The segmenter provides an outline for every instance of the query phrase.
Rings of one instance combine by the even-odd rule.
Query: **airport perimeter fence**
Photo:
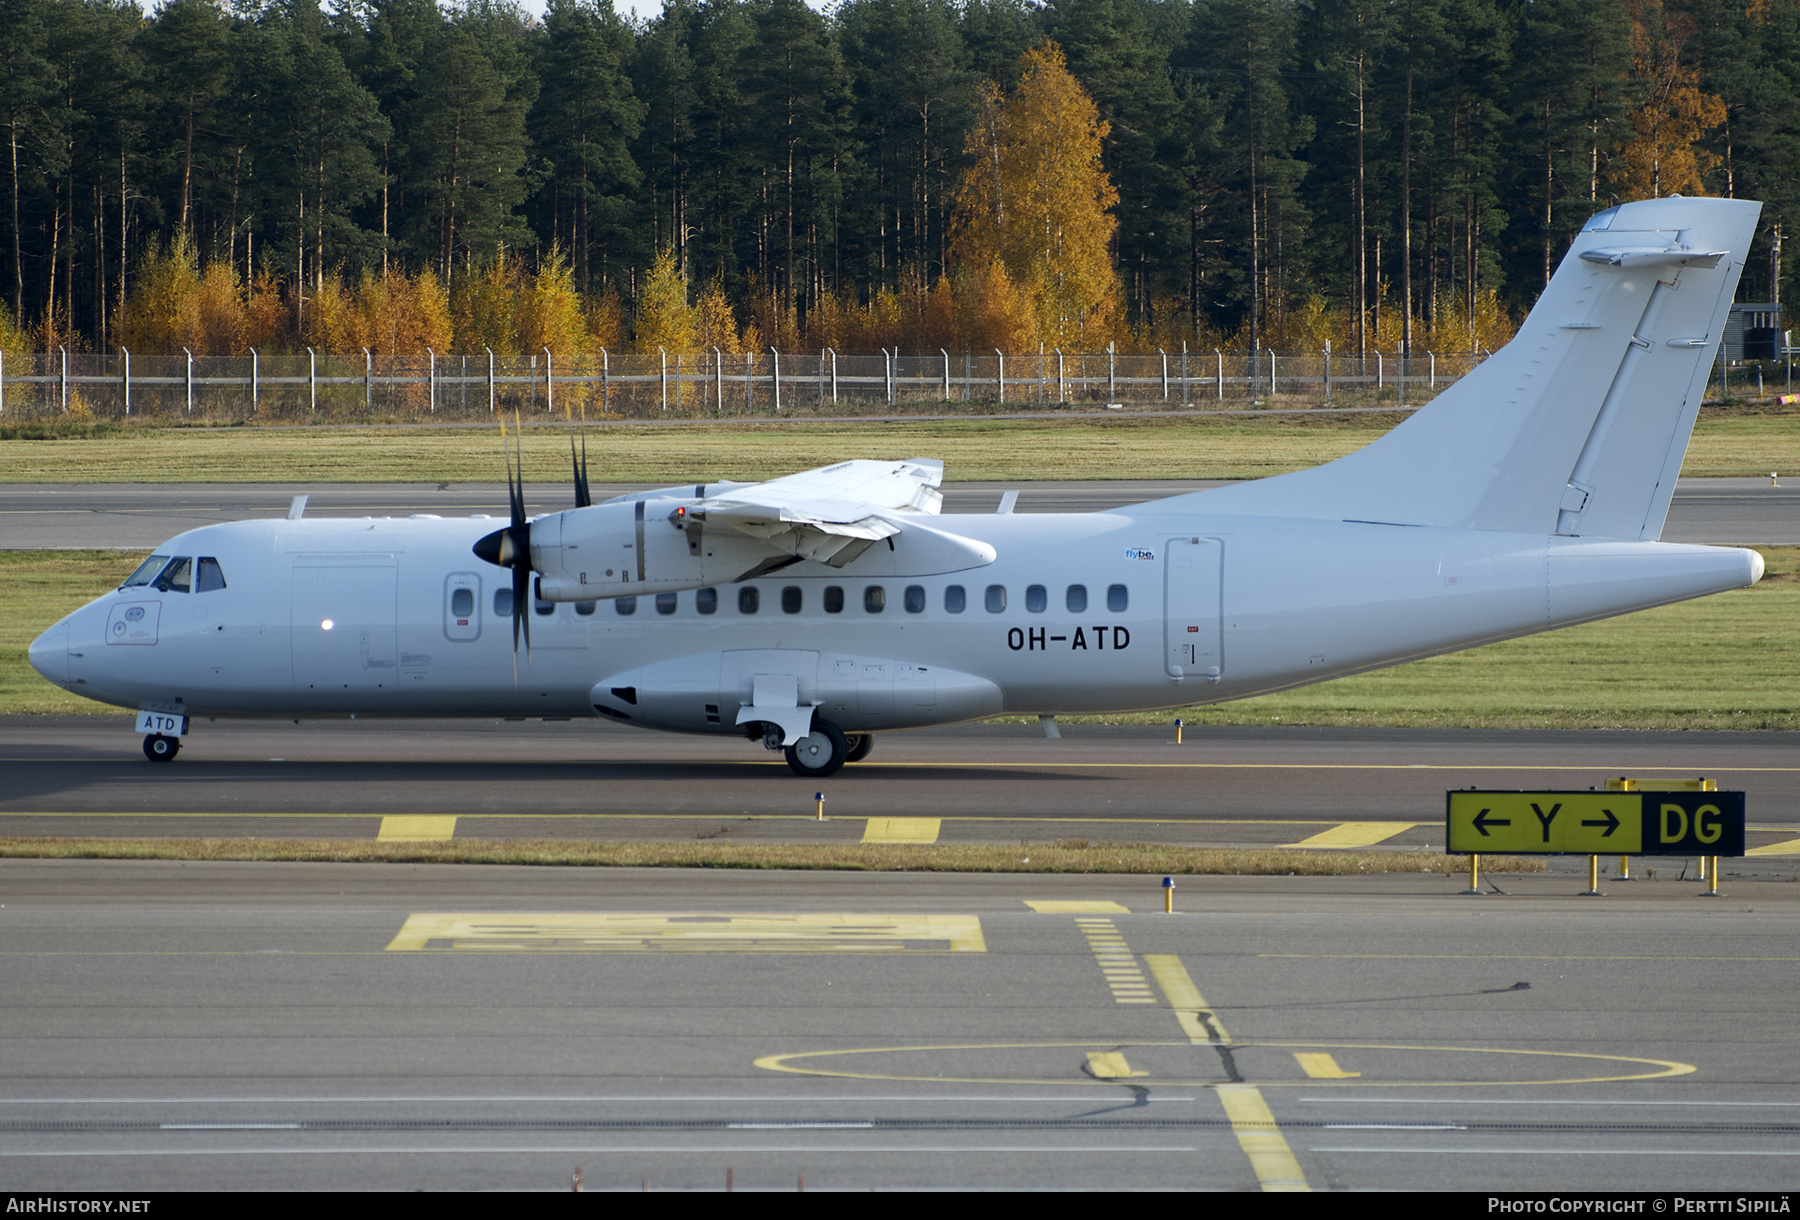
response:
[[[474,420],[504,412],[539,418],[573,409],[593,418],[659,418],[927,412],[964,407],[993,411],[1109,407],[1121,410],[1420,405],[1479,363],[1485,354],[1373,353],[1361,358],[1328,351],[1004,353],[808,352],[552,355],[504,356],[489,352],[397,358],[305,352],[224,357],[59,351],[48,353],[0,353],[0,423],[76,419],[177,418],[215,422],[257,419],[378,418]]]

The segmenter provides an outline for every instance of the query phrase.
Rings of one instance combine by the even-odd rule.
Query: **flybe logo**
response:
[[[1156,557],[1152,550],[1143,548],[1126,548],[1124,554],[1126,559],[1133,560],[1149,560],[1153,561]]]

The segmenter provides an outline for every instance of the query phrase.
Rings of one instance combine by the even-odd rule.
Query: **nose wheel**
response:
[[[785,757],[790,769],[798,775],[811,779],[823,778],[836,773],[846,763],[850,751],[845,736],[836,726],[819,718],[810,733],[785,748]]]
[[[168,762],[173,760],[180,750],[180,738],[168,737],[156,734],[145,736],[143,743],[143,751],[147,759],[154,762]]]

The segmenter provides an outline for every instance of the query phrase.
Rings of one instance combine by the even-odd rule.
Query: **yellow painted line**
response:
[[[1783,856],[1800,854],[1800,838],[1793,838],[1749,849],[1745,852],[1745,856]]]
[[[1252,1168],[1264,1192],[1311,1192],[1294,1155],[1257,1088],[1250,1085],[1221,1085],[1216,1090],[1241,1147],[1250,1159]]]
[[[839,953],[949,952],[987,952],[978,917],[959,915],[811,914],[702,914],[553,912],[549,913],[413,913],[387,947],[389,951]]]
[[[1024,900],[1025,905],[1035,912],[1051,914],[1100,914],[1129,913],[1128,908],[1118,903],[1110,901],[1050,900]]]
[[[1148,1072],[1131,1069],[1123,1052],[1097,1052],[1089,1051],[1086,1056],[1090,1074],[1099,1079],[1115,1079],[1147,1076]]]
[[[1349,848],[1375,845],[1417,826],[1434,826],[1442,823],[1408,822],[1354,822],[1342,824],[1296,843],[1284,845],[1299,848]]]
[[[917,844],[933,844],[938,840],[941,824],[940,818],[894,817],[874,817],[867,820],[862,843]]]
[[[1185,967],[1175,955],[1146,954],[1144,960],[1190,1040],[1196,1044],[1229,1043],[1230,1039],[1222,1023],[1206,1002]]]
[[[453,838],[457,820],[455,816],[392,815],[383,817],[377,836],[377,841],[403,841],[448,840]]]
[[[1361,1072],[1346,1072],[1339,1067],[1330,1053],[1311,1053],[1295,1052],[1294,1057],[1308,1077],[1314,1079],[1345,1079],[1361,1077]]]

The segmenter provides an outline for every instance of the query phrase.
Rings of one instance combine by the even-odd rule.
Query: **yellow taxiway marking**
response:
[[[1097,916],[1077,918],[1075,922],[1083,933],[1102,971],[1115,1002],[1122,1004],[1154,1004],[1156,1000],[1147,981],[1121,935],[1111,919]]]
[[[1258,1089],[1251,1084],[1220,1085],[1216,1090],[1241,1147],[1250,1160],[1253,1171],[1264,1192],[1310,1192],[1310,1188],[1290,1147],[1282,1134]]]
[[[1117,1079],[1148,1076],[1148,1072],[1131,1069],[1123,1052],[1101,1052],[1089,1051],[1086,1055],[1089,1073],[1098,1079]]]
[[[1129,913],[1128,908],[1116,902],[1100,900],[1094,901],[1070,900],[1024,900],[1025,904],[1034,912],[1048,914],[1104,914]]]
[[[1178,1021],[1194,1044],[1229,1044],[1230,1039],[1222,1023],[1206,1002],[1178,957],[1174,955],[1146,954],[1145,962],[1175,1013]]]
[[[1314,1079],[1345,1079],[1361,1077],[1361,1072],[1346,1072],[1337,1065],[1332,1055],[1328,1053],[1315,1053],[1295,1052],[1294,1057],[1308,1077]]]
[[[1745,851],[1745,856],[1777,856],[1800,855],[1800,838],[1793,838],[1749,849]]]
[[[457,820],[455,816],[392,815],[383,817],[377,836],[377,841],[403,841],[448,840],[453,838]]]
[[[1217,1086],[1217,1091],[1241,1148],[1250,1160],[1253,1171],[1264,1192],[1310,1192],[1309,1187],[1295,1157],[1256,1086],[1240,1083]],[[1176,955],[1146,955],[1145,960],[1192,1044],[1231,1045],[1231,1038],[1214,1012],[1210,1009],[1186,968]],[[1330,1062],[1330,1055],[1314,1056]],[[1305,1067],[1305,1056],[1296,1056]]]
[[[935,844],[940,832],[941,818],[900,817],[872,817],[867,820],[862,843],[915,844]]]
[[[1409,822],[1356,822],[1340,824],[1331,829],[1311,836],[1299,842],[1285,845],[1297,848],[1349,848],[1375,845],[1417,826],[1437,825],[1437,823]]]
[[[553,912],[549,913],[414,913],[387,947],[388,951],[842,953],[948,952],[987,952],[978,917],[958,915],[815,914],[764,915]]]

